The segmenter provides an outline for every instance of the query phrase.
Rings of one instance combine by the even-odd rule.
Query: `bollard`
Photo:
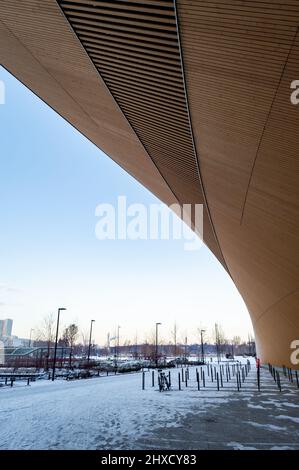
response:
[[[7,376],[5,379],[5,385],[7,385]]]
[[[168,374],[169,386],[171,386],[171,374],[169,370]]]
[[[184,371],[182,367],[182,382],[184,382]],[[186,374],[185,373],[185,375],[186,375]]]
[[[239,370],[237,376],[238,374],[239,384],[240,390],[242,386],[241,381],[241,374]]]
[[[178,376],[179,391],[180,389],[181,391],[181,376],[179,371]]]
[[[281,387],[280,376],[278,371],[276,371],[276,379],[279,391],[281,392],[282,391]]]
[[[10,386],[13,387],[13,382],[14,382],[13,378],[11,378],[11,382]]]
[[[109,374],[109,373],[108,369],[107,372],[107,378]]]
[[[154,387],[154,369],[152,372],[152,387]]]
[[[197,386],[198,390],[200,390],[200,386],[199,373],[198,372],[196,373],[197,377]]]
[[[258,363],[257,372],[257,379],[258,391],[260,391],[260,366]]]
[[[185,372],[185,386],[187,387],[188,386],[187,383],[187,375]]]
[[[203,370],[203,378],[202,376],[203,383],[203,387],[205,387],[205,374]]]
[[[219,385],[219,374],[217,371],[216,375],[217,383],[217,390],[219,391],[220,390]]]
[[[228,367],[226,367],[226,381],[229,382],[228,373]]]
[[[230,381],[231,379],[230,366],[228,364],[228,375]]]
[[[221,371],[220,373],[220,383],[222,389],[223,387],[223,379]]]
[[[210,365],[208,362],[207,367],[207,373],[209,377],[210,374]]]
[[[239,382],[238,375],[236,375],[237,389],[238,393],[240,391]]]
[[[30,378],[28,378],[27,381],[27,386],[29,386],[30,382]]]
[[[211,367],[210,371],[211,381],[213,382],[214,381],[213,374],[213,370]]]
[[[145,374],[146,373],[142,372],[142,390],[146,389],[145,388]]]

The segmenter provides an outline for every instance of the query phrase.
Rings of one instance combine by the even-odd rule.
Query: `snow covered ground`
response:
[[[215,381],[207,380],[205,389],[197,390],[196,367],[190,368],[190,378],[187,389],[182,383],[182,391],[178,390],[177,376],[180,369],[171,369],[172,390],[160,393],[156,387],[151,387],[151,372],[145,372],[146,382],[145,390],[141,390],[142,374],[138,373],[97,378],[75,381],[58,380],[54,382],[41,380],[29,386],[19,382],[13,388],[5,387],[0,388],[0,449],[233,449],[299,449],[299,392],[295,383],[291,384],[285,379],[282,380],[283,391],[280,393],[268,371],[262,370],[262,392],[256,391],[256,373],[254,365],[240,392],[237,392],[235,378],[228,382],[224,381],[222,390],[217,391]]]

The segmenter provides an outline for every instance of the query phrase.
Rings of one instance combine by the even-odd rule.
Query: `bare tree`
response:
[[[53,344],[55,340],[55,319],[53,314],[48,314],[43,317],[41,325],[35,329],[35,341],[41,341],[46,343],[47,349],[47,359],[45,368],[48,369],[48,361],[50,354],[50,349]]]
[[[62,339],[64,344],[66,347],[70,347],[69,363],[70,369],[72,364],[72,359],[73,349],[76,341],[78,337],[78,327],[75,323],[71,324],[67,327],[64,330]]]
[[[83,349],[82,347],[83,351],[82,352],[87,355],[87,351],[89,346],[89,332],[83,331],[81,331],[80,336],[81,334]]]
[[[78,326],[75,324],[71,324],[67,327],[66,327],[63,333],[63,338],[65,345],[66,346],[71,348],[72,349],[78,337]]]
[[[177,354],[177,339],[178,327],[176,322],[174,322],[173,329],[171,332],[172,339],[174,348],[173,349],[173,353],[176,358]]]

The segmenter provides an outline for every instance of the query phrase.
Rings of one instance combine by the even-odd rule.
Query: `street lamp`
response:
[[[203,333],[206,331],[204,330],[200,330],[201,340],[201,361],[203,364],[205,360],[204,355],[204,348],[203,337]]]
[[[156,340],[155,357],[156,367],[158,367],[158,326],[162,324],[160,322],[156,322]]]
[[[185,340],[185,366],[187,363],[187,350],[188,340],[186,335]]]
[[[29,349],[31,346],[31,340],[32,332],[35,331],[32,327],[30,331],[29,344]]]
[[[117,358],[119,357],[120,353],[120,335],[119,331],[121,327],[121,326],[118,325],[117,342]]]
[[[56,331],[56,335],[54,353],[53,367],[52,376],[52,381],[54,381],[55,377],[56,359],[57,354],[57,350],[58,336],[59,328],[60,312],[66,310],[66,308],[58,308],[57,322]]]
[[[89,345],[88,350],[88,358],[87,360],[89,366],[90,355],[91,347],[92,331],[93,322],[95,322],[95,320],[91,320],[90,329]]]

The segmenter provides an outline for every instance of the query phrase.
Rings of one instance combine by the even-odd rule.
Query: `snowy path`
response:
[[[254,369],[246,380],[244,389],[238,393],[234,382],[224,384],[224,389],[218,392],[214,383],[207,382],[208,388],[199,392],[196,387],[195,368],[190,368],[190,381],[186,389],[182,384],[182,391],[177,390],[177,370],[172,371],[173,381],[173,391],[158,393],[157,387],[151,388],[151,372],[146,372],[146,389],[141,391],[141,373],[96,378],[71,382],[60,380],[55,382],[41,381],[34,383],[29,387],[22,385],[11,388],[0,389],[0,449],[129,449],[168,448],[173,449],[220,448],[299,448],[299,392],[294,385],[283,382],[284,391],[279,393],[269,373],[263,370],[262,377],[264,391],[260,394],[256,391],[255,374]]]

